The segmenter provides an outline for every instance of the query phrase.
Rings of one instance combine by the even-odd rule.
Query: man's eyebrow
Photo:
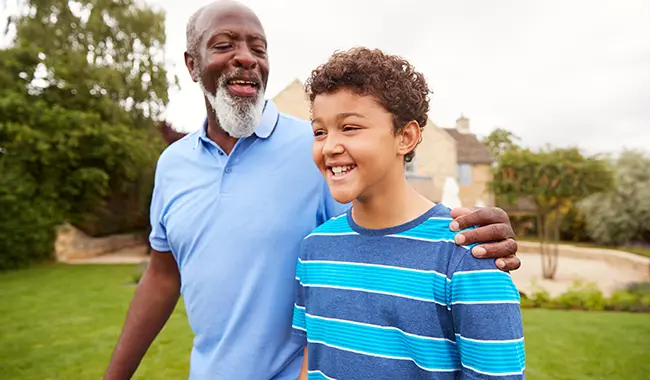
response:
[[[249,35],[249,39],[258,40],[262,41],[266,47],[267,45],[267,41],[264,35],[255,33],[256,34]]]

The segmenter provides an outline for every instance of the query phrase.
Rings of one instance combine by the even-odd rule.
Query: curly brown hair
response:
[[[358,47],[345,51],[336,51],[326,63],[313,70],[305,85],[306,92],[312,105],[316,96],[323,94],[330,94],[342,89],[346,89],[363,96],[371,96],[393,116],[394,130],[396,134],[409,122],[416,121],[422,131],[428,119],[429,103],[429,89],[424,75],[416,70],[409,62],[398,56],[385,54],[381,50]],[[415,154],[415,148],[405,156],[405,161],[410,162]]]

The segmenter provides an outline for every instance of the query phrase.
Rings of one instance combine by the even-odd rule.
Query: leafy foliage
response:
[[[521,308],[535,308],[558,309],[600,311],[604,310],[650,313],[650,283],[634,283],[629,285],[625,288],[617,290],[608,297],[605,297],[597,286],[593,283],[577,281],[571,285],[567,291],[556,297],[551,297],[548,292],[543,289],[538,287],[528,296],[521,296]]]
[[[125,228],[134,228],[146,218],[147,202],[156,158],[164,145],[155,127],[156,120],[167,101],[169,83],[162,56],[164,41],[164,16],[133,0],[85,0],[81,1],[47,0],[31,0],[24,2],[26,13],[10,19],[17,33],[13,46],[0,52],[0,147],[4,153],[0,157],[0,210],[0,268],[12,268],[25,264],[31,258],[42,258],[51,255],[55,226],[66,219],[80,226],[89,226],[110,215],[128,215],[104,230],[111,232]],[[86,232],[103,233],[102,228],[95,226]],[[107,204],[117,207],[107,213]]]
[[[584,200],[580,205],[585,217],[587,230],[592,239],[603,244],[624,244],[637,241],[646,244],[650,244],[650,157],[639,151],[624,151],[614,163],[615,173],[615,186],[612,190],[596,194]]]
[[[542,254],[544,278],[553,278],[556,272],[558,252],[556,243],[560,238],[560,229],[563,219],[572,209],[574,204],[592,194],[607,190],[612,185],[611,172],[605,161],[597,157],[584,157],[577,148],[559,149],[548,148],[535,152],[528,149],[508,149],[501,155],[490,186],[497,197],[513,203],[522,198],[530,199],[535,206],[538,236],[541,242],[540,246]]]
[[[482,141],[488,148],[494,157],[499,158],[508,151],[519,148],[516,142],[520,140],[520,138],[512,133],[512,132],[502,128],[496,128]]]

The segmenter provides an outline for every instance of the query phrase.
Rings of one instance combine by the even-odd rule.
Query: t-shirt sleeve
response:
[[[163,214],[165,206],[164,191],[164,183],[162,174],[165,168],[159,159],[156,170],[153,191],[150,208],[150,217],[151,231],[149,237],[149,241],[152,248],[156,251],[163,252],[167,252],[171,251],[167,238],[166,229],[162,221]]]
[[[302,260],[304,249],[304,242],[301,255],[298,259],[296,265],[295,288],[295,296],[293,309],[292,332],[292,339],[296,342],[303,345],[307,345],[306,322],[306,290],[301,279],[304,279],[305,274],[303,270]]]
[[[462,256],[455,269],[451,272],[449,301],[454,325],[454,330],[462,366],[461,371],[463,379],[523,379],[525,366],[524,336],[519,293],[509,273],[498,269],[493,259],[476,259],[465,247],[455,247]]]

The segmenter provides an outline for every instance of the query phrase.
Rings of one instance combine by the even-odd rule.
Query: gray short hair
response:
[[[199,44],[201,37],[203,33],[196,30],[196,22],[206,6],[203,6],[193,13],[187,23],[186,28],[186,50],[194,59],[198,59],[199,48]]]

